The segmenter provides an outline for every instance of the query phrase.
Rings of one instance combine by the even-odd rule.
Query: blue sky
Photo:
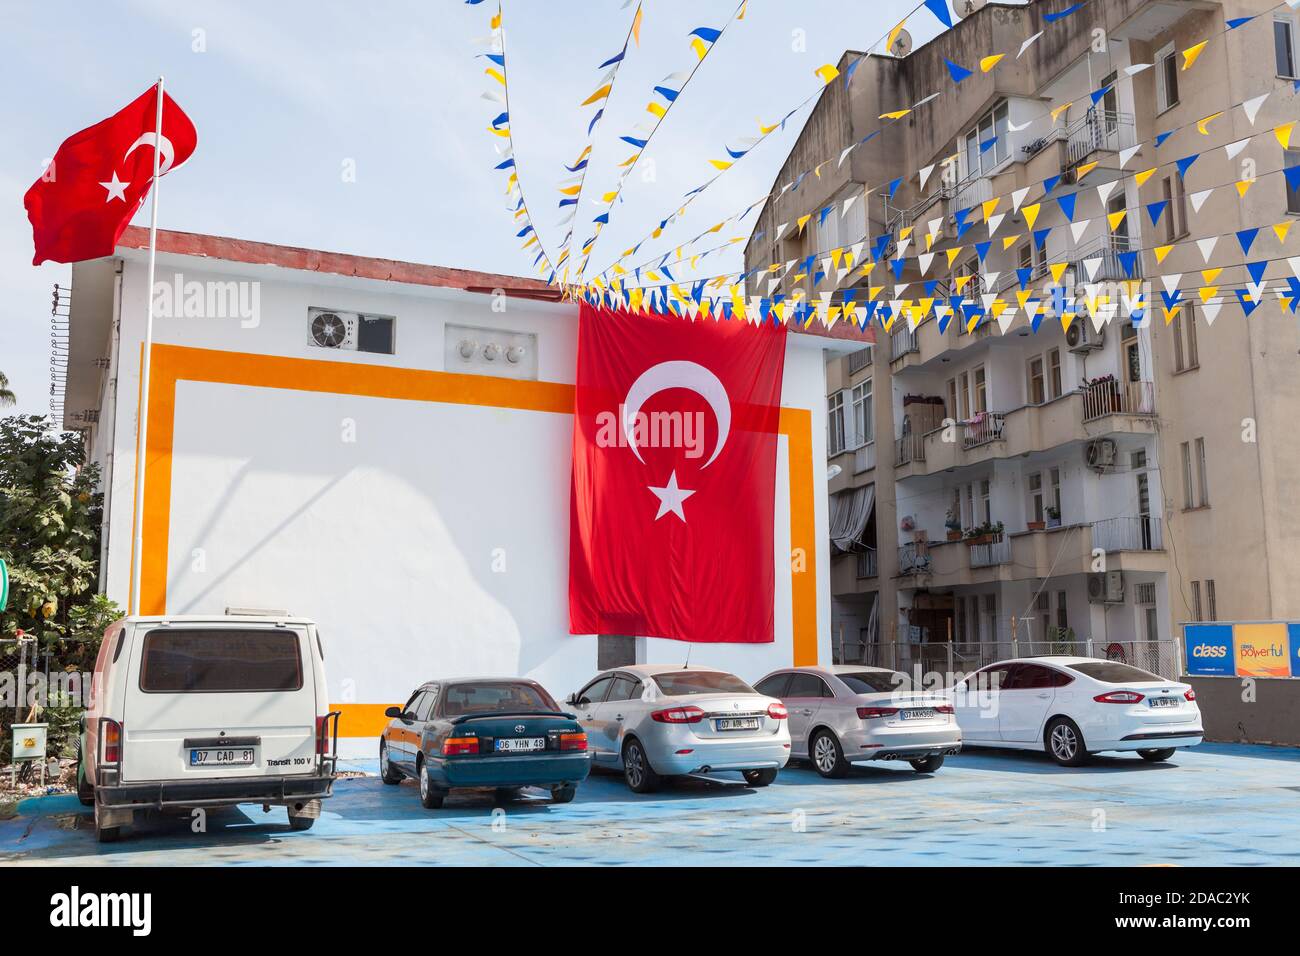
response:
[[[519,250],[487,124],[496,111],[480,94],[489,87],[480,53],[495,0],[472,6],[457,0],[410,2],[179,2],[175,0],[128,0],[112,4],[0,1],[0,87],[12,92],[0,102],[0,289],[0,366],[19,395],[18,412],[39,413],[48,409],[50,287],[70,280],[69,266],[31,266],[31,235],[21,197],[64,138],[121,108],[164,73],[169,91],[196,123],[200,144],[191,162],[162,181],[160,227],[529,276],[532,256]],[[751,0],[745,20],[730,26],[658,131],[642,161],[654,180],[634,172],[591,261],[602,269],[713,173],[707,160],[723,156],[722,147],[777,119],[819,86],[814,69],[876,41],[917,3],[909,0]],[[555,254],[561,238],[557,186],[583,145],[592,109],[577,106],[595,88],[600,63],[619,50],[634,7],[612,0],[505,0],[504,14],[516,156],[526,197],[548,250]],[[631,47],[597,136],[579,221],[599,213],[589,200],[615,185],[615,167],[630,151],[615,139],[643,119],[653,84],[695,62],[686,35],[697,26],[721,27],[735,8],[735,0],[646,0],[640,47]],[[647,255],[669,248],[764,195],[803,123],[807,108],[727,173]],[[938,22],[923,9],[908,24],[918,43],[937,32]],[[731,258],[710,273],[740,265],[740,245]],[[344,163],[355,164],[355,182],[344,182]]]

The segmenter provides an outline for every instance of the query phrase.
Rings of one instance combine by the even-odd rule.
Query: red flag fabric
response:
[[[198,140],[192,121],[165,92],[161,136],[156,136],[157,85],[114,115],[68,138],[59,148],[46,171],[25,194],[24,203],[32,226],[35,250],[34,266],[46,260],[68,263],[112,255],[121,234],[144,201],[153,175],[154,143],[158,142],[160,175],[181,165],[192,155]]]
[[[764,643],[774,641],[774,537],[777,442],[786,335],[784,326],[628,314],[582,305],[580,314],[571,503],[569,606],[571,633],[649,636],[696,642]]]

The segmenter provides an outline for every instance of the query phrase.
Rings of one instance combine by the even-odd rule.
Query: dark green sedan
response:
[[[588,776],[590,765],[586,734],[572,714],[564,713],[542,685],[527,679],[465,678],[427,682],[417,689],[403,707],[389,707],[385,715],[391,719],[380,738],[379,771],[385,784],[398,784],[405,776],[418,780],[422,804],[429,809],[440,809],[448,793],[453,789],[541,787],[550,790],[553,802],[565,804],[574,798],[577,785]]]

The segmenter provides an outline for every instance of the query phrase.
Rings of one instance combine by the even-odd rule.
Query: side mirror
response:
[[[389,718],[402,718],[403,712],[401,708],[397,706],[390,706],[385,710],[384,715]]]
[[[577,706],[578,702],[577,696],[576,692],[572,693],[565,698],[565,704],[572,706]]]

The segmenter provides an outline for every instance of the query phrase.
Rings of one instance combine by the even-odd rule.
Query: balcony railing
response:
[[[973,420],[964,424],[963,429],[963,448],[968,449],[991,443],[1002,439],[1006,416],[1002,413],[982,413]]]
[[[876,549],[869,548],[857,554],[857,575],[858,579],[874,578],[878,576],[878,554]]]
[[[872,351],[871,347],[867,347],[854,352],[850,353],[848,357],[848,373],[851,375],[871,364],[872,360]]]
[[[952,202],[952,211],[968,209],[978,206],[992,198],[992,186],[990,178],[973,174],[956,185]]]
[[[1093,546],[1107,552],[1122,551],[1154,551],[1163,550],[1161,518],[1143,515],[1111,518],[1095,522],[1092,526]]]
[[[900,546],[898,550],[898,571],[899,575],[929,573],[933,567],[927,545],[918,545],[914,543]]]
[[[873,469],[876,465],[876,446],[874,440],[861,444],[855,451],[855,459],[854,469],[857,474]]]
[[[1120,235],[1105,235],[1073,252],[1071,258],[1075,275],[1085,277],[1089,275],[1083,264],[1085,260],[1102,259],[1093,281],[1124,281],[1142,276],[1141,255],[1133,259],[1133,274],[1131,278],[1125,270],[1119,255],[1137,250],[1128,237]]]
[[[913,432],[903,435],[896,443],[896,455],[895,460],[896,466],[902,466],[915,461],[921,462],[925,461],[925,446],[924,435]]]
[[[1154,384],[1148,381],[1124,382],[1112,379],[1081,387],[1083,398],[1083,421],[1089,421],[1112,414],[1151,415],[1155,414]]]
[[[907,354],[920,351],[916,332],[904,326],[891,332],[891,362]]]
[[[970,567],[979,568],[995,566],[1010,563],[1011,559],[1011,544],[1009,539],[1003,535],[1002,539],[983,544],[973,544],[969,546]]]
[[[1135,145],[1134,119],[1131,114],[1091,108],[1084,116],[1066,130],[1063,136],[1066,143],[1066,165],[1074,166],[1095,152],[1102,151],[1117,152]]]

